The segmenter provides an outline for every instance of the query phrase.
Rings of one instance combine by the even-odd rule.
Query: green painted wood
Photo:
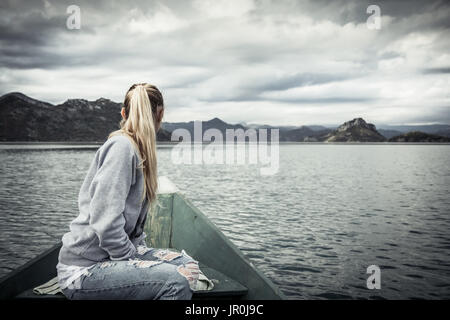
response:
[[[144,230],[147,235],[146,242],[147,246],[158,248],[169,248],[170,244],[172,225],[172,216],[173,194],[158,194],[158,205],[150,211],[144,226]]]
[[[183,249],[197,260],[222,273],[235,280],[248,288],[248,294],[243,298],[250,299],[284,299],[285,297],[281,291],[263,274],[257,269],[253,265],[231,241],[199,210],[188,200],[178,192],[173,195],[172,232],[171,246],[179,250]]]

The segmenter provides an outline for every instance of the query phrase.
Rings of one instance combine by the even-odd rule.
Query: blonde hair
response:
[[[129,137],[139,152],[141,160],[139,166],[143,170],[144,184],[143,201],[146,196],[150,204],[156,199],[157,186],[157,166],[156,143],[156,128],[161,119],[156,119],[158,106],[164,107],[164,103],[162,95],[158,88],[150,84],[144,83],[132,85],[126,93],[124,101],[125,117],[120,123],[120,129],[111,133],[108,138],[117,135],[125,135]]]

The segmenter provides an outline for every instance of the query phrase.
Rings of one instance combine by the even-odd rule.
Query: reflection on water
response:
[[[275,176],[260,176],[257,166],[193,165],[175,165],[171,163],[170,148],[159,148],[159,173],[168,176],[244,253],[247,257],[291,298],[450,298],[450,172],[448,164],[450,159],[450,147],[445,145],[301,145],[280,145],[280,170]],[[59,241],[62,234],[68,231],[68,224],[77,214],[77,194],[96,149],[47,150],[0,148],[0,205],[0,277]],[[381,266],[381,290],[367,290],[366,285],[366,268],[373,264]]]

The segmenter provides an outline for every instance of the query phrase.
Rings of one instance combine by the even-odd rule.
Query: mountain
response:
[[[81,99],[70,99],[59,105],[54,105],[31,98],[21,93],[13,92],[0,97],[0,114],[1,118],[0,141],[105,141],[109,133],[119,128],[121,104],[102,98],[92,101]],[[160,130],[157,140],[170,141],[170,133]]]
[[[265,124],[260,124],[252,123],[248,124],[244,122],[240,122],[239,124],[240,124],[244,127],[254,129],[279,129],[280,132],[284,132],[300,128],[302,126],[273,126]]]
[[[378,129],[378,132],[382,135],[388,139],[398,135],[401,135],[403,132],[395,130],[383,129]]]
[[[376,128],[373,124],[367,123],[361,118],[356,118],[352,120],[347,122],[346,122],[333,131],[323,137],[323,141],[330,142],[381,142],[386,141],[386,138],[379,133]]]
[[[389,142],[440,142],[450,142],[450,138],[432,134],[430,134],[418,131],[414,131],[393,137],[389,139]]]
[[[434,134],[450,138],[450,126],[447,128],[445,128],[439,129],[435,131],[434,130]]]
[[[317,125],[315,130],[309,126],[301,126],[296,129],[285,131],[280,131],[280,141],[291,142],[313,142],[322,141],[323,139],[322,137],[333,131],[326,128],[322,129]]]
[[[255,129],[259,139],[259,129],[267,129],[267,139],[271,140],[271,129],[279,129],[279,141],[286,142],[319,141],[319,137],[328,133],[332,130],[324,127],[315,126],[319,129],[324,128],[326,129],[319,131],[311,129],[310,127],[304,126],[297,127],[293,126],[279,127],[267,125],[263,125],[251,124],[244,127],[244,123],[232,124],[227,123],[218,118],[215,118],[207,121],[201,121],[202,127],[202,137],[206,130],[213,128],[217,129],[222,133],[223,139],[226,139],[226,129],[241,129],[245,131],[251,129]],[[163,123],[163,128],[168,131],[173,132],[178,129],[185,129],[191,134],[191,141],[194,137],[194,121],[186,122]],[[242,139],[245,138],[237,133],[239,138]]]
[[[162,128],[168,131],[173,133],[176,129],[184,129],[188,131],[191,137],[191,141],[194,141],[194,139],[197,138],[195,141],[203,141],[203,136],[206,130],[211,129],[216,129],[220,131],[222,135],[224,140],[226,139],[226,129],[234,129],[234,130],[238,129],[247,130],[247,128],[240,124],[229,124],[220,119],[217,117],[207,121],[200,121],[202,128],[201,137],[194,137],[194,121],[186,122],[163,122]]]
[[[318,125],[308,125],[308,127],[314,131],[319,132],[320,132],[331,130],[329,131],[333,130],[329,128],[324,126]],[[337,127],[332,128],[334,129]]]
[[[378,130],[381,134],[385,130],[392,130],[400,133],[396,134],[399,135],[405,133],[415,131],[419,131],[424,133],[440,135],[446,137],[450,137],[450,125],[442,124],[434,124],[432,125],[380,125]],[[388,136],[385,137],[389,138]]]
[[[306,126],[302,126],[302,127],[284,132],[283,132],[282,136],[280,140],[285,141],[303,141],[307,137],[315,135],[315,131]]]

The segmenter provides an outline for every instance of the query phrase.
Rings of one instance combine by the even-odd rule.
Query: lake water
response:
[[[292,144],[280,146],[280,171],[272,176],[261,176],[256,166],[196,165],[174,165],[171,160],[171,148],[159,148],[159,174],[169,177],[223,232],[237,247],[291,299],[356,298],[414,298],[437,299],[450,299],[450,145],[378,145]],[[0,149],[0,207],[0,277],[4,275],[55,244],[68,229],[68,224],[77,214],[77,194],[96,149],[57,149],[2,145]],[[366,268],[371,265],[378,265],[381,270],[381,290],[368,290]]]

